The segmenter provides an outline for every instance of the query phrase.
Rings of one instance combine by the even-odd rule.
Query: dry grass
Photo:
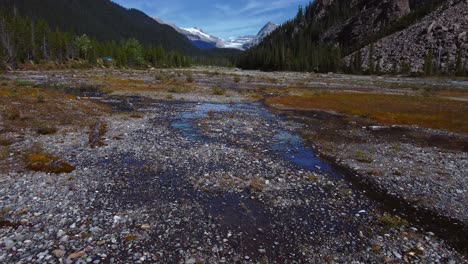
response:
[[[54,134],[58,131],[58,128],[54,126],[49,125],[47,124],[39,123],[35,125],[36,129],[36,132],[41,135],[45,135]]]
[[[0,113],[3,117],[5,130],[7,132],[15,132],[25,129],[29,129],[40,134],[48,134],[55,133],[59,127],[66,125],[70,125],[78,127],[83,127],[89,125],[96,117],[110,112],[110,108],[106,106],[97,104],[87,100],[77,100],[75,96],[68,95],[54,89],[42,88],[29,88],[24,87],[20,88],[16,87],[15,83],[11,81],[0,87]],[[48,98],[45,100],[38,100],[42,98]],[[41,98],[37,98],[39,94]]]
[[[122,79],[116,76],[112,76],[103,78],[93,78],[92,80],[96,81],[102,85],[107,92],[120,91],[152,91],[176,93],[186,93],[191,91],[195,89],[194,79],[192,75],[188,75],[186,79],[182,80],[178,80],[174,78],[170,77],[163,77],[157,78],[157,83],[148,83],[143,80],[133,79]]]
[[[436,95],[440,97],[453,98],[461,99],[466,100],[468,100],[468,91],[441,91],[436,93]]]
[[[422,127],[446,130],[464,133],[468,133],[468,118],[465,117],[468,112],[468,102],[457,101],[436,97],[379,94],[371,93],[341,93],[321,93],[309,94],[305,96],[284,96],[267,99],[266,103],[271,106],[289,109],[334,111],[340,113],[368,117],[384,124],[417,125]]]
[[[125,239],[125,241],[129,243],[134,241],[138,239],[138,236],[134,234],[130,234],[126,235],[124,239]]]

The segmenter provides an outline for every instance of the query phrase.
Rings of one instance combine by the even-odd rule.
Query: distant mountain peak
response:
[[[225,40],[207,33],[199,26],[183,28],[179,28],[179,27],[171,23],[166,22],[160,19],[155,17],[154,19],[161,24],[168,25],[172,27],[178,32],[186,37],[196,46],[201,49],[224,48],[230,48],[234,49],[245,50],[257,45],[266,37],[274,31],[279,26],[271,22],[266,23],[260,30],[257,35],[249,35],[232,38]]]

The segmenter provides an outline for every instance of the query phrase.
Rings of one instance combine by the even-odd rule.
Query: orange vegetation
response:
[[[33,153],[26,156],[27,169],[34,171],[38,171],[57,174],[65,173],[69,173],[75,170],[75,167],[63,161],[60,161],[58,157],[43,153]]]
[[[368,93],[342,93],[322,93],[312,94],[305,96],[283,96],[267,99],[266,102],[270,106],[287,109],[332,111],[344,114],[364,116],[375,120],[383,124],[416,125],[423,127],[453,131],[455,132],[468,133],[468,102],[458,101],[435,97],[396,95]]]

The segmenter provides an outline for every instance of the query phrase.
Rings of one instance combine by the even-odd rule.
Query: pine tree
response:
[[[400,73],[407,74],[411,73],[412,69],[411,63],[410,62],[406,60],[402,60],[401,62],[400,69]]]
[[[48,54],[49,45],[47,41],[50,32],[50,28],[45,20],[42,19],[37,22],[35,29],[35,41],[34,46],[35,44],[36,55],[35,60],[38,62],[42,60],[50,59],[49,58],[49,52]]]
[[[139,42],[135,39],[130,39],[125,42],[124,45],[125,52],[127,56],[127,65],[132,66],[140,66],[144,64],[143,48]]]
[[[374,46],[373,42],[370,46],[368,62],[368,70],[369,74],[374,74],[375,72],[375,68],[374,51]]]
[[[380,75],[382,72],[380,61],[378,61],[376,65],[375,73],[378,75]]]
[[[88,58],[89,53],[92,48],[92,46],[90,38],[85,34],[82,34],[84,35],[75,38],[75,44],[77,48],[78,53],[78,57],[87,60]]]
[[[462,59],[462,51],[459,47],[457,54],[456,64],[455,69],[456,76],[462,76],[464,75],[464,71]]]
[[[426,57],[424,61],[424,67],[423,65],[424,70],[424,74],[427,76],[431,76],[434,75],[434,60],[433,51],[434,50],[430,49],[427,56]]]
[[[14,57],[15,55],[13,39],[13,34],[9,18],[6,16],[4,16],[3,13],[0,17],[0,43],[5,52],[5,56],[7,63],[16,62],[15,58]]]
[[[355,53],[354,58],[353,73],[362,73],[362,57],[361,50],[359,50]]]

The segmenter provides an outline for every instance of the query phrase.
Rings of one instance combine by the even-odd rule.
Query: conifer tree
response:
[[[369,74],[374,74],[375,72],[375,68],[374,51],[374,46],[373,42],[370,46],[368,62],[368,70]]]
[[[434,60],[433,51],[434,50],[430,49],[427,56],[426,57],[424,61],[424,67],[423,65],[425,75],[428,76],[434,75]]]
[[[459,47],[457,54],[456,64],[455,68],[455,72],[457,76],[463,76],[464,74],[464,70],[462,60],[462,51]]]

